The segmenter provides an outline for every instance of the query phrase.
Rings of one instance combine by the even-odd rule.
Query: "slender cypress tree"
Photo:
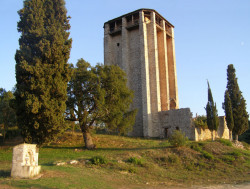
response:
[[[232,106],[231,99],[230,99],[228,90],[226,90],[224,99],[223,108],[225,112],[226,118],[227,126],[229,130],[229,139],[232,140],[232,131],[234,127],[234,122],[233,115]]]
[[[69,58],[72,40],[68,38],[70,26],[64,0],[25,0],[23,8],[18,13],[20,17],[18,24],[18,30],[21,34],[19,41],[19,48],[16,52],[15,58],[16,62],[16,90],[15,94],[16,100],[15,106],[16,110],[18,125],[24,138],[25,142],[41,144],[46,143],[54,139],[55,136],[62,131],[64,123],[64,113],[66,108],[67,92],[67,84],[70,79],[71,71],[67,62]]]
[[[217,110],[216,105],[213,100],[213,98],[211,90],[209,83],[210,82],[206,82],[208,83],[208,102],[205,109],[206,109],[207,117],[207,125],[209,129],[211,132],[211,136],[213,141],[215,137],[213,132],[218,130],[218,127],[219,123]]]
[[[246,102],[244,98],[243,97],[238,85],[234,67],[233,64],[229,64],[227,70],[227,88],[232,105],[232,109],[234,124],[233,131],[233,135],[235,135],[235,140],[238,141],[238,135],[240,135],[245,132],[248,128],[248,114],[246,110]]]

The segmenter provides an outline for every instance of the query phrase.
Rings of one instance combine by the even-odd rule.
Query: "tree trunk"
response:
[[[229,130],[229,140],[232,141],[233,139],[232,132],[233,131]]]
[[[238,134],[236,134],[235,137],[235,141],[239,142],[238,141]]]
[[[85,148],[89,150],[94,149],[95,149],[95,145],[92,140],[92,137],[89,131],[85,131],[84,133],[83,131],[83,137],[85,145]]]
[[[213,142],[214,140],[214,131],[213,130],[209,132],[211,132],[211,138]]]

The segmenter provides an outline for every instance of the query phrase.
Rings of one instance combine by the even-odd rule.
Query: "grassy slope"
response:
[[[107,135],[95,135],[94,139],[97,145],[97,149],[93,151],[84,150],[81,148],[82,144],[82,139],[81,135],[72,135],[67,134],[70,136],[65,137],[56,144],[41,148],[39,154],[39,164],[42,165],[42,172],[43,176],[37,180],[13,179],[9,177],[10,173],[12,156],[12,147],[6,146],[0,147],[0,185],[5,185],[21,188],[33,187],[38,188],[146,188],[157,186],[159,188],[166,186],[174,186],[178,185],[182,186],[230,183],[250,181],[250,151],[238,149],[226,145],[222,142],[189,142],[186,147],[172,148],[168,142],[163,140],[144,139],[123,137]],[[90,158],[99,155],[105,157],[109,163],[102,165],[93,165],[87,162]],[[80,164],[76,165],[69,165],[57,166],[53,163],[60,161],[66,162],[75,159],[80,160]],[[142,164],[134,164],[127,161],[130,157],[134,157],[142,162]]]

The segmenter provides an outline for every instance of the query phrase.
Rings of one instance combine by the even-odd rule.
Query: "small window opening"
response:
[[[179,127],[176,127],[176,130],[180,130]]]
[[[120,44],[121,43],[117,43],[118,48]]]

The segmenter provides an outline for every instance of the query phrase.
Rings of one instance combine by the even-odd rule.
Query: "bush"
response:
[[[188,141],[187,137],[185,137],[185,134],[178,130],[175,130],[169,140],[170,144],[174,146],[174,147],[178,147],[186,145],[187,140]]]
[[[141,159],[134,157],[130,157],[127,161],[130,163],[132,163],[136,165],[143,165],[143,163],[142,159]]]
[[[196,118],[194,120],[195,127],[203,129],[207,129],[208,128],[207,123],[207,117],[203,115],[204,116],[199,116]]]
[[[232,145],[231,141],[224,139],[219,139],[219,141],[220,143],[225,145],[228,146],[232,146]]]
[[[97,165],[103,164],[107,164],[108,160],[107,162],[107,159],[102,156],[95,156],[91,158],[90,161],[92,164]]]

